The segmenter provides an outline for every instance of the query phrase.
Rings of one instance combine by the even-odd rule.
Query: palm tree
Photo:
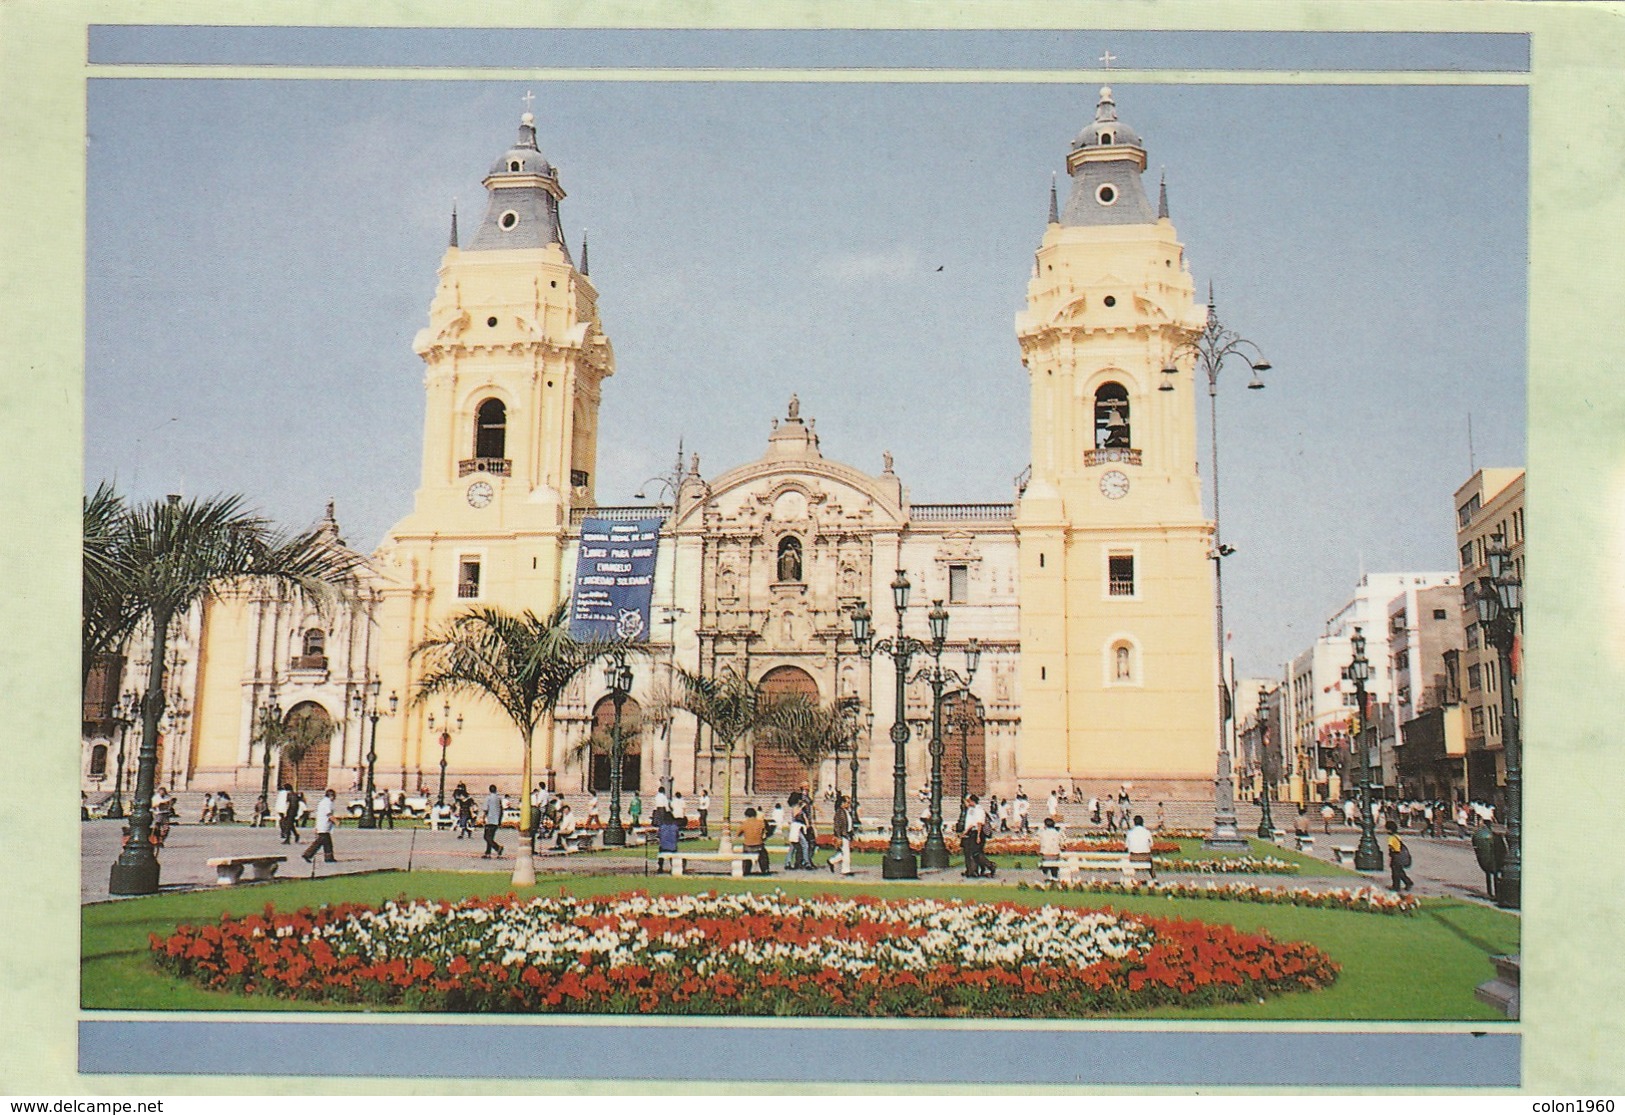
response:
[[[814,773],[823,760],[843,747],[850,731],[845,708],[838,703],[823,704],[804,694],[790,694],[769,702],[763,722],[756,731],[756,744],[789,753],[806,769]]]
[[[736,747],[770,721],[772,701],[756,684],[731,669],[726,669],[717,677],[707,677],[692,673],[679,667],[677,673],[680,689],[679,705],[713,732],[713,752],[719,741],[726,754],[724,822],[720,845],[723,851],[731,850],[731,799],[733,759]]]
[[[292,788],[297,790],[297,764],[314,749],[331,740],[334,729],[332,722],[325,717],[300,715],[298,709],[285,720],[274,715],[268,707],[261,710],[261,720],[254,733],[254,741],[261,746],[263,758],[262,793],[269,803],[269,782],[272,754],[276,755],[284,763],[294,766]]]
[[[131,570],[129,565],[126,509],[125,502],[105,480],[83,501],[82,623],[82,684],[87,682],[97,659],[119,653],[144,614],[131,593]]]
[[[525,832],[531,827],[530,802],[533,739],[542,720],[553,711],[569,684],[593,663],[612,654],[631,649],[625,643],[575,640],[568,631],[568,603],[559,605],[545,620],[528,610],[515,614],[493,607],[475,607],[450,619],[440,630],[413,649],[412,656],[423,660],[424,671],[412,700],[421,704],[436,694],[457,692],[483,697],[496,704],[518,729],[522,739],[521,826]],[[535,877],[529,842],[524,840],[516,857],[513,881],[516,885],[533,885]]]
[[[159,724],[165,708],[165,658],[171,626],[196,604],[245,579],[264,578],[284,585],[325,607],[332,600],[335,588],[352,576],[358,558],[335,543],[330,532],[319,525],[290,536],[275,530],[267,520],[245,508],[242,496],[224,495],[188,501],[174,495],[124,509],[117,529],[130,597],[151,626],[150,666],[141,705],[143,729],[128,843],[111,869],[110,891],[119,895],[155,893],[159,886],[159,865],[150,842]]]

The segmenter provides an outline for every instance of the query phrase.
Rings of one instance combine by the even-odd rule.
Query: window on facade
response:
[[[803,579],[802,547],[799,539],[793,536],[787,536],[780,541],[778,548],[777,567],[778,581],[782,583],[800,583]]]
[[[481,570],[481,564],[479,560],[474,558],[462,558],[459,563],[459,570],[457,592],[459,598],[469,599],[478,598],[480,594]]]
[[[1469,664],[1468,671],[1468,686],[1470,690],[1478,690],[1482,688],[1482,670],[1480,664]]]
[[[1095,444],[1097,449],[1112,448],[1129,448],[1132,443],[1130,435],[1128,393],[1119,383],[1111,382],[1102,385],[1095,393]]]
[[[1461,547],[1460,552],[1460,564],[1463,569],[1470,568],[1474,563],[1473,559],[1474,551],[1473,544],[1470,542]]]
[[[1109,555],[1108,560],[1108,594],[1112,596],[1133,596],[1135,592],[1134,559],[1133,555]]]
[[[1479,625],[1475,624],[1469,624],[1465,629],[1465,644],[1467,649],[1475,649],[1479,647],[1480,643]]]
[[[1479,509],[1481,505],[1481,497],[1476,493],[1458,511],[1458,523],[1461,528],[1465,528]]]
[[[1500,711],[1494,704],[1486,707],[1487,714],[1488,734],[1492,737],[1498,737],[1500,734]]]
[[[948,570],[949,576],[949,603],[958,604],[966,603],[968,599],[968,565],[950,565]]]
[[[1432,618],[1436,621],[1443,621],[1448,619],[1448,613],[1446,609],[1440,608],[1432,609]]]
[[[89,774],[93,778],[104,778],[106,774],[108,747],[102,744],[98,744],[93,747],[91,752]]]
[[[1522,509],[1515,509],[1512,517],[1513,533],[1512,541],[1516,543],[1523,541],[1524,531],[1524,514]]]
[[[303,648],[302,654],[308,657],[325,655],[325,631],[319,628],[311,628],[304,633],[302,644]]]
[[[499,399],[487,399],[478,406],[476,414],[474,456],[478,458],[501,459],[506,457],[505,445],[506,407]]]
[[[1408,650],[1402,650],[1394,655],[1393,668],[1397,671],[1409,670],[1409,659]]]
[[[1474,735],[1482,735],[1484,731],[1484,713],[1482,707],[1473,707],[1470,711],[1470,720],[1471,730]]]
[[[1117,645],[1113,651],[1113,680],[1121,682],[1133,680],[1132,673],[1132,659],[1130,646],[1125,645]]]

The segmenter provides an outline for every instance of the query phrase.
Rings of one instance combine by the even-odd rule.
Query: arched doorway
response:
[[[614,700],[606,695],[595,704],[592,717],[591,760],[589,767],[588,792],[608,793],[611,781],[611,746],[615,715]],[[621,769],[622,788],[625,793],[641,789],[641,708],[636,700],[628,697],[622,707],[622,730],[624,739]]]
[[[986,763],[986,738],[984,712],[981,702],[964,690],[958,690],[944,696],[943,705],[944,740],[943,765],[945,800],[957,799],[962,794],[962,772],[968,770],[968,782],[963,792],[985,797],[987,790]]]
[[[318,704],[306,701],[296,705],[285,715],[284,724],[289,730],[289,738],[303,745],[296,759],[286,751],[281,757],[281,779],[298,789],[323,791],[328,785],[331,746],[334,724],[326,710]]]
[[[754,750],[752,791],[757,794],[776,796],[785,795],[811,780],[811,772],[792,754],[781,748],[759,745]],[[771,700],[796,694],[815,702],[821,698],[817,684],[806,671],[794,666],[781,666],[768,671],[759,682],[759,688],[766,699]]]

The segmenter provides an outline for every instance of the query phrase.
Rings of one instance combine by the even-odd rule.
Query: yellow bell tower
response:
[[[571,508],[593,504],[601,382],[613,372],[613,351],[599,324],[596,291],[588,276],[585,242],[579,269],[563,240],[558,207],[565,195],[556,170],[538,149],[533,115],[524,113],[515,144],[496,160],[486,177],[488,211],[466,246],[459,246],[455,212],[426,327],[415,336],[414,349],[424,363],[425,416],[420,480],[412,511],[389,532],[373,563],[383,578],[378,655],[384,686],[405,696],[414,678],[410,650],[444,620],[471,605],[488,604],[545,615],[560,602]],[[514,771],[513,729],[484,709],[470,708],[468,725],[458,743],[464,770]],[[416,714],[380,728],[379,755],[395,755],[385,733],[398,733],[402,767],[428,769],[439,762],[434,744]]]
[[[1197,400],[1189,364],[1175,350],[1200,331],[1204,318],[1162,191],[1154,210],[1141,185],[1147,156],[1137,134],[1118,119],[1111,90],[1102,88],[1094,119],[1073,141],[1066,163],[1073,187],[1063,209],[1052,190],[1050,217],[1016,329],[1030,380],[1032,472],[1017,511],[1021,592],[1022,702],[1021,776],[1030,782],[1075,780],[1110,791],[1132,781],[1134,799],[1210,796],[1218,735],[1211,521],[1204,515],[1197,463]]]

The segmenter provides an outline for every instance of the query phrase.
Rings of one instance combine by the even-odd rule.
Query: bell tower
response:
[[[1063,208],[1052,185],[1050,215],[1016,329],[1030,383],[1032,472],[1017,511],[1021,582],[1022,714],[1021,775],[1031,782],[1077,779],[1111,790],[1132,781],[1135,799],[1210,795],[1217,738],[1217,667],[1213,637],[1212,525],[1203,512],[1197,461],[1197,401],[1188,359],[1177,359],[1177,346],[1200,331],[1203,321],[1182,245],[1168,216],[1166,187],[1154,208],[1141,185],[1147,155],[1138,135],[1118,118],[1111,88],[1101,88],[1094,119],[1073,140],[1065,165],[1073,184]]]
[[[416,666],[410,650],[448,618],[471,607],[492,606],[546,616],[561,600],[571,509],[593,504],[601,385],[614,369],[613,351],[600,325],[596,291],[588,275],[585,243],[578,267],[564,241],[559,209],[565,194],[558,172],[539,149],[534,116],[524,112],[515,142],[495,160],[483,181],[489,197],[484,218],[462,244],[455,211],[426,325],[412,343],[424,365],[425,408],[420,476],[412,511],[389,532],[373,562],[383,580],[378,659],[386,687],[408,692]],[[464,758],[500,755],[512,732],[477,706],[469,709]],[[439,761],[420,714],[384,729],[398,731],[404,767],[423,769]]]

